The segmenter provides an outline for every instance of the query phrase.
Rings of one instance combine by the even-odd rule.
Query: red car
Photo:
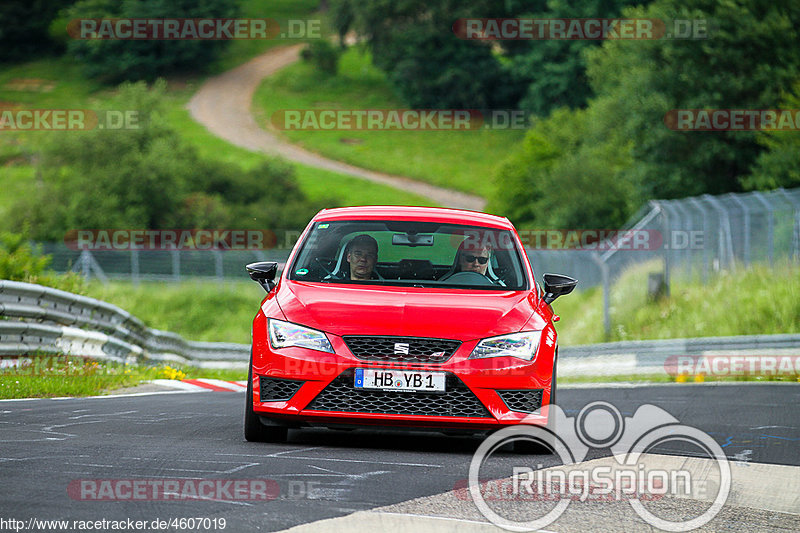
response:
[[[277,263],[264,262],[247,265],[249,275],[268,292],[253,323],[253,339],[244,424],[245,439],[252,441],[284,441],[290,427],[397,426],[448,431],[487,431],[518,423],[523,419],[546,425],[548,419],[539,409],[555,400],[557,340],[551,301],[572,291],[578,281],[566,276],[545,274],[541,291],[515,229],[506,218],[462,210],[438,208],[369,206],[323,210],[310,222],[294,248],[277,283]]]

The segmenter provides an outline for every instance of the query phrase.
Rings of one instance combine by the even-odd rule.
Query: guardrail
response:
[[[800,334],[777,334],[773,335],[756,335],[639,341],[628,341],[578,346],[561,347],[559,353],[558,373],[563,376],[600,376],[623,375],[643,376],[659,374],[665,374],[665,364],[670,356],[711,356],[715,355],[746,356],[773,355],[800,355]]]
[[[144,360],[166,361],[208,368],[247,368],[251,346],[243,344],[187,341],[177,334],[148,328],[142,321],[119,307],[94,299],[34,284],[2,280],[0,284],[0,320],[0,347],[0,357],[13,357],[43,353],[85,356],[122,362],[140,362]]]
[[[139,362],[143,360],[166,361],[211,368],[247,368],[251,347],[246,344],[187,341],[177,334],[148,328],[137,318],[126,311],[105,302],[34,284],[2,280],[0,284],[0,358],[43,353],[86,356],[123,362]],[[560,348],[558,372],[564,377],[621,375],[644,376],[665,373],[665,363],[670,356],[705,355],[800,355],[800,334],[784,334],[618,342]]]

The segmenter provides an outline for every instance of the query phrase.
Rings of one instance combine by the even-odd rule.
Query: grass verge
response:
[[[634,267],[623,273],[612,287],[610,307],[612,329],[610,338],[606,338],[603,330],[602,287],[596,287],[559,298],[553,305],[554,309],[563,319],[558,323],[559,343],[563,346],[615,341],[790,333],[800,333],[800,270],[797,265],[782,263],[772,268],[760,265],[745,269],[741,267],[734,272],[720,272],[705,284],[698,280],[673,279],[671,297],[649,302],[647,294],[647,275],[660,269],[660,263],[646,263]]]
[[[189,367],[174,367],[167,365],[152,366],[124,364],[106,361],[97,361],[87,358],[63,356],[43,356],[26,358],[26,363],[21,366],[0,371],[0,399],[61,397],[102,395],[121,388],[134,386],[146,381],[154,379],[213,378],[234,381],[247,379],[247,372],[239,370],[212,370]]]
[[[143,282],[137,287],[129,283],[114,281],[104,285],[98,282],[89,283],[86,291],[88,296],[108,302],[124,309],[143,321],[149,327],[178,333],[188,340],[245,343],[251,343],[251,324],[265,293],[255,282],[244,281],[227,281],[223,284],[190,281],[177,283]]]
[[[344,131],[290,130],[281,132],[286,139],[327,157],[365,168],[414,178],[434,184],[488,197],[493,190],[492,177],[496,166],[524,136],[524,130],[501,130],[480,129],[473,131],[408,131],[350,130]],[[271,128],[270,117],[278,110],[335,109],[399,109],[408,108],[394,94],[384,75],[372,65],[370,55],[360,47],[351,47],[341,57],[337,76],[328,76],[304,62],[294,64],[265,79],[257,91],[253,102],[257,120],[266,128]]]

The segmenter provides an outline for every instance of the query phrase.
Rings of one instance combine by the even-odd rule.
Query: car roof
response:
[[[449,208],[405,206],[358,206],[341,208],[323,209],[314,217],[314,221],[357,220],[410,220],[484,226],[503,229],[513,229],[513,225],[507,218],[480,212]]]

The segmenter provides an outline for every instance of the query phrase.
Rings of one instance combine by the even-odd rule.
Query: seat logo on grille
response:
[[[394,346],[394,354],[399,355],[408,355],[409,353],[409,343],[395,343]]]

